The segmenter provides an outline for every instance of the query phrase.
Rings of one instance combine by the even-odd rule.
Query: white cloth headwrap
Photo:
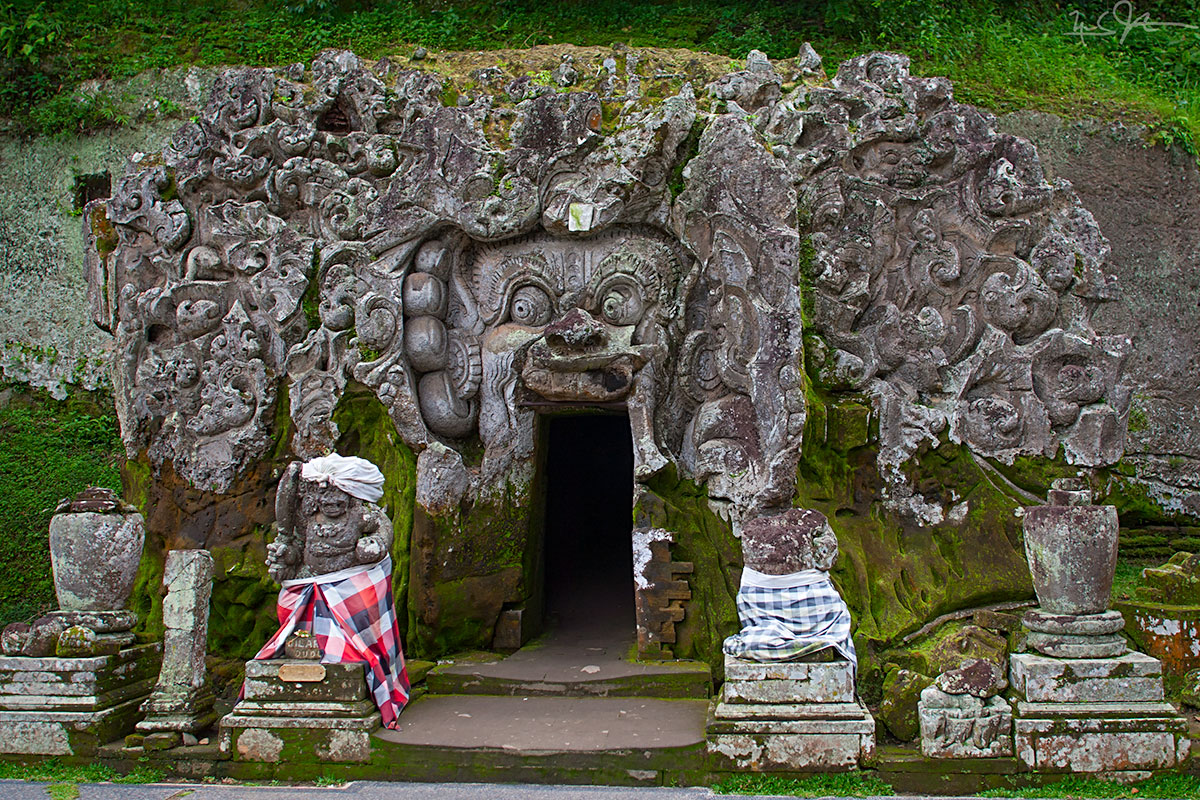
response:
[[[319,457],[304,463],[301,470],[302,479],[323,484],[332,484],[348,494],[365,501],[374,503],[379,501],[383,495],[384,477],[379,469],[371,462],[358,457],[348,457],[335,454]]]

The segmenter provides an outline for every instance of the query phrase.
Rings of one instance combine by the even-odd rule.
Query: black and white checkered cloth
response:
[[[742,630],[724,641],[724,652],[744,659],[763,662],[788,661],[831,647],[852,663],[858,664],[851,636],[851,617],[847,606],[825,571],[813,570],[797,573],[789,586],[755,586],[755,578],[766,578],[765,583],[780,583],[779,579],[794,576],[762,576],[747,569],[737,597],[737,606]]]

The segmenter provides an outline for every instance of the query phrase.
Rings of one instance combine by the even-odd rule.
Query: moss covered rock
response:
[[[918,704],[921,692],[933,683],[933,679],[927,675],[891,665],[885,676],[883,683],[883,699],[880,705],[879,719],[893,736],[901,742],[915,741],[919,734]]]

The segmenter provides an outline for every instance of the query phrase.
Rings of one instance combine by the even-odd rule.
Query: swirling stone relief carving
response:
[[[1096,303],[1114,298],[1113,280],[1102,272],[1109,246],[1065,182],[1046,180],[1030,143],[994,131],[990,115],[954,101],[948,82],[909,76],[906,56],[874,53],[843,63],[830,87],[801,87],[782,99],[762,126],[798,180],[814,248],[810,273],[813,313],[806,354],[824,383],[832,388],[863,390],[875,395],[881,410],[882,463],[895,467],[943,430],[981,454],[1009,461],[1019,455],[1053,455],[1063,446],[1070,462],[1086,465],[1109,463],[1120,455],[1129,395],[1118,379],[1127,341],[1096,336],[1089,322]]]
[[[1028,142],[994,133],[990,116],[955,101],[948,81],[910,77],[904,57],[876,53],[846,62],[832,82],[790,89],[766,60],[705,87],[684,86],[665,101],[624,103],[617,126],[607,129],[600,95],[514,82],[504,100],[476,91],[444,107],[439,77],[328,50],[307,66],[228,70],[215,82],[207,111],[180,129],[162,153],[133,163],[111,198],[88,207],[89,273],[96,320],[117,337],[116,393],[126,446],[209,490],[224,491],[265,449],[285,386],[295,455],[306,458],[332,449],[339,436],[332,412],[351,381],[375,392],[409,446],[484,453],[469,482],[480,493],[532,468],[537,414],[547,408],[588,406],[628,410],[633,428],[636,479],[644,481],[670,463],[705,486],[714,508],[733,523],[791,501],[806,418],[804,359],[828,389],[871,392],[880,421],[881,467],[890,471],[940,432],[998,459],[1063,450],[1077,464],[1107,463],[1120,455],[1129,395],[1119,383],[1126,342],[1093,334],[1090,315],[1117,290],[1104,271],[1108,245],[1067,184],[1047,181]]]

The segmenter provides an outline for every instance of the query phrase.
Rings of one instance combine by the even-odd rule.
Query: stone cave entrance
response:
[[[557,641],[576,640],[633,641],[636,624],[632,545],[633,459],[631,430],[628,416],[622,412],[543,416],[544,470],[546,494],[544,528],[544,573],[545,624]]]

